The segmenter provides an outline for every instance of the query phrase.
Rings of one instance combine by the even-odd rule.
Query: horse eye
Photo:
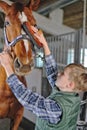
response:
[[[9,21],[5,21],[5,26],[9,25]]]

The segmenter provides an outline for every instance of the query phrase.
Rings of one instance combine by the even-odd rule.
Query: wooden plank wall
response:
[[[82,28],[83,24],[83,10],[84,4],[82,0],[79,1],[74,3],[63,8],[62,8],[64,12],[63,20],[63,24],[75,29],[79,29]],[[86,16],[87,18],[87,15]]]

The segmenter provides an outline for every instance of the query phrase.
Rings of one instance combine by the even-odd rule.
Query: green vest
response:
[[[66,92],[62,92],[55,89],[49,97],[50,98],[56,101],[57,103],[58,101],[58,103],[62,109],[62,116],[60,122],[59,122],[56,124],[52,124],[47,121],[40,118],[37,118],[35,130],[76,130],[76,126],[78,115],[78,114],[80,107],[80,98],[78,94],[74,93]]]

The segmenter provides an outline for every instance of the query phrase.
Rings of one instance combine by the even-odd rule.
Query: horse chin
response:
[[[19,76],[23,76],[28,75],[30,71],[28,72],[21,72],[20,70],[20,72],[16,70],[15,69],[15,74]]]
[[[29,74],[29,72],[35,67],[26,66],[24,66],[20,68],[13,68],[16,70],[14,70],[16,74],[20,76],[24,76],[28,74]]]

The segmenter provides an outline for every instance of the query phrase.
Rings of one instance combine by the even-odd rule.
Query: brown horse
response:
[[[30,72],[34,64],[33,61],[32,45],[35,41],[36,39],[32,37],[32,31],[31,34],[29,32],[30,26],[31,25],[36,25],[36,22],[32,14],[32,10],[35,10],[37,7],[39,3],[39,0],[33,1],[35,0],[31,0],[28,7],[20,3],[14,3],[11,5],[9,5],[5,2],[4,1],[0,1],[0,10],[5,14],[4,31],[5,40],[6,46],[4,50],[8,52],[12,58],[13,60],[13,67],[15,72],[18,76],[19,78],[25,85],[26,87],[26,81],[24,75],[25,75],[29,72]],[[22,119],[23,113],[23,107],[17,100],[9,88],[8,84],[6,82],[6,73],[3,67],[1,65],[0,68],[0,119],[5,118],[10,118],[11,120],[11,125],[10,130],[18,130],[18,127]],[[31,35],[29,37],[28,32]]]

